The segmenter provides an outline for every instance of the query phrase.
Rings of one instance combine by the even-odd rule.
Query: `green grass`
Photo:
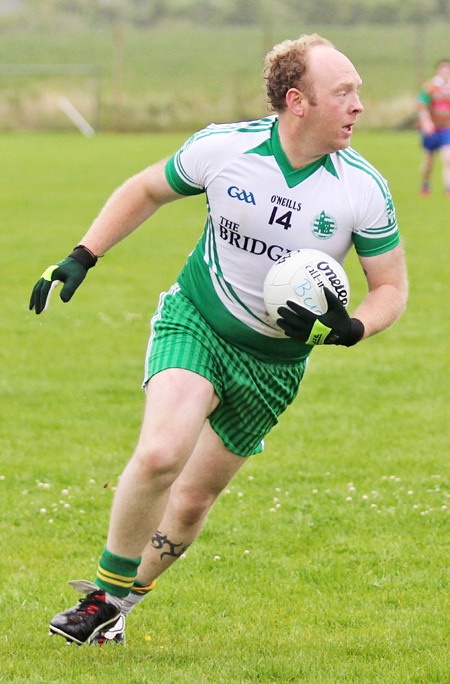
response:
[[[447,53],[449,25],[444,22],[426,27],[422,34],[423,52],[419,49],[415,27],[404,25],[336,27],[298,24],[283,25],[281,16],[274,16],[269,31],[261,28],[194,27],[187,24],[162,24],[151,31],[125,30],[121,74],[117,66],[112,31],[100,26],[86,31],[63,29],[56,24],[52,30],[42,31],[19,29],[4,31],[0,45],[0,64],[96,64],[101,70],[102,125],[106,129],[115,128],[144,131],[196,129],[210,122],[257,118],[266,112],[261,74],[264,54],[276,43],[306,33],[316,31],[328,38],[354,61],[363,79],[362,98],[368,109],[360,121],[368,128],[394,126],[414,111],[418,80],[431,77],[436,61]],[[0,128],[7,129],[28,126],[38,128],[72,126],[56,105],[55,97],[62,94],[68,97],[90,121],[94,121],[93,94],[96,86],[91,79],[73,76],[37,78],[0,75]]]
[[[2,135],[0,206],[2,279],[1,371],[0,558],[0,681],[31,684],[84,684],[111,681],[127,684],[218,683],[399,684],[449,681],[449,551],[450,495],[448,461],[448,313],[445,245],[447,240],[449,200],[443,197],[438,168],[435,177],[435,192],[428,198],[418,198],[420,152],[415,134],[358,133],[353,144],[389,178],[407,251],[411,288],[408,310],[394,327],[352,349],[317,349],[314,354],[297,399],[268,438],[264,454],[251,458],[213,510],[203,533],[187,554],[160,581],[154,594],[130,616],[127,649],[66,648],[61,639],[45,637],[52,614],[75,603],[75,593],[65,584],[69,579],[93,576],[105,536],[114,487],[137,439],[144,399],[139,387],[150,318],[160,290],[169,287],[201,232],[204,213],[202,197],[172,204],[101,261],[69,305],[54,300],[46,315],[37,317],[26,309],[31,288],[45,266],[70,252],[110,192],[129,175],[178,147],[185,135],[100,136],[87,140],[75,135]],[[365,290],[355,257],[346,263],[355,305]]]

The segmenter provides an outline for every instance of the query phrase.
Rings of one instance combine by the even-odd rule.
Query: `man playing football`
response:
[[[363,108],[359,97],[360,77],[350,60],[326,40],[315,34],[276,45],[266,58],[264,75],[270,107],[276,114],[254,121],[209,126],[191,137],[177,153],[130,178],[113,194],[71,255],[46,270],[34,289],[29,307],[40,313],[45,309],[54,281],[64,281],[60,297],[67,302],[99,258],[167,203],[191,195],[207,193],[207,218],[203,233],[172,289],[162,295],[152,323],[145,368],[146,406],[138,445],[121,477],[114,499],[106,544],[100,558],[95,582],[74,581],[74,589],[87,595],[77,605],[53,617],[49,630],[79,644],[118,638],[107,631],[154,587],[155,580],[183,554],[199,533],[214,502],[249,456],[262,451],[264,438],[296,395],[313,345],[307,343],[314,321],[302,321],[301,312],[282,307],[278,327],[269,322],[263,302],[263,282],[268,269],[283,253],[300,248],[322,249],[342,263],[351,248],[355,248],[367,279],[368,293],[350,317],[337,298],[328,299],[333,321],[328,341],[349,347],[391,325],[406,307],[408,278],[392,200],[385,178],[349,145],[354,125]]]

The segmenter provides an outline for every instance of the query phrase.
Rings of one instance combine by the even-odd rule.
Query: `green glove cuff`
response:
[[[361,340],[364,334],[365,330],[364,324],[360,320],[355,318],[350,318],[350,329],[347,338],[343,344],[348,347],[352,346]]]
[[[79,263],[87,270],[93,267],[98,262],[98,257],[92,253],[89,249],[82,245],[77,245],[69,256],[69,257],[73,259]]]

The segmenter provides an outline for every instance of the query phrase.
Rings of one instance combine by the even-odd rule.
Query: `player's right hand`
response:
[[[36,314],[42,313],[48,306],[51,294],[56,285],[61,282],[64,283],[59,297],[64,302],[68,302],[86,277],[87,271],[95,265],[97,261],[97,257],[84,247],[80,245],[76,247],[69,256],[56,264],[50,266],[46,269],[33,289],[29,305],[30,310],[34,309]]]
[[[345,308],[336,295],[328,288],[324,286],[324,292],[327,304],[327,311],[321,315],[316,314],[293,301],[288,301],[286,307],[278,307],[278,313],[281,318],[277,320],[277,324],[285,331],[286,335],[309,345],[327,345],[331,344],[338,345],[352,346],[361,340],[364,334],[364,325],[360,320],[349,316]]]

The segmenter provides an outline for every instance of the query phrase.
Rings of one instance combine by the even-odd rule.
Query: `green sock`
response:
[[[132,589],[136,578],[139,565],[141,561],[141,557],[134,559],[125,558],[109,552],[105,546],[102,555],[100,559],[95,582],[100,588],[109,593],[122,599],[129,594]]]

